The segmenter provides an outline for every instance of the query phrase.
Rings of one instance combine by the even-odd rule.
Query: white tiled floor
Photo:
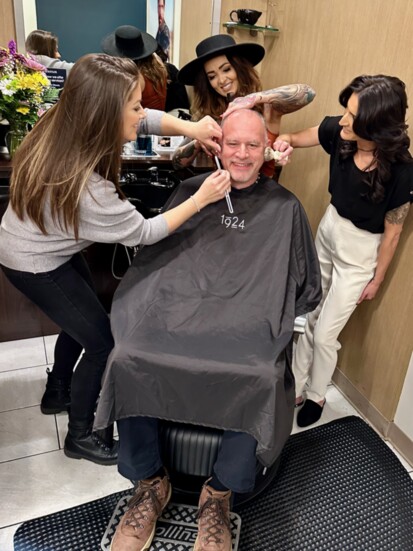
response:
[[[13,551],[13,536],[19,525],[24,521],[90,501],[130,487],[130,483],[118,474],[116,466],[108,467],[99,466],[87,461],[78,461],[67,458],[61,450],[66,432],[67,414],[51,415],[42,415],[39,406],[46,379],[46,368],[53,362],[53,349],[56,336],[4,343],[0,343],[0,493],[1,497],[0,514],[0,551]]]
[[[39,406],[46,379],[46,367],[52,363],[55,336],[0,344],[0,493],[1,497],[0,516],[0,551],[13,551],[13,536],[19,525],[24,521],[90,501],[127,488],[131,485],[117,473],[116,467],[103,467],[84,460],[78,461],[66,458],[62,450],[67,418],[64,414],[46,416],[41,414]],[[348,415],[359,414],[334,386],[329,386],[327,401],[320,424]],[[412,478],[413,468],[399,457]],[[294,424],[293,432],[303,431]]]

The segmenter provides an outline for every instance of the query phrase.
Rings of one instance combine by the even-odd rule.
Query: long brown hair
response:
[[[168,76],[166,66],[157,54],[153,53],[148,57],[141,60],[134,61],[135,62],[143,76],[152,83],[154,89],[159,95],[165,92],[167,81]]]
[[[138,84],[139,71],[134,62],[128,59],[114,57],[104,54],[88,54],[78,60],[69,75],[58,103],[43,115],[26,137],[14,156],[10,190],[10,203],[19,218],[23,220],[26,215],[36,224],[43,233],[47,234],[44,217],[45,209],[49,208],[54,222],[66,231],[71,227],[77,240],[79,227],[79,204],[82,193],[86,192],[88,182],[93,172],[114,183],[120,196],[119,177],[123,139],[123,108]]]
[[[224,113],[228,105],[227,99],[216,92],[212,87],[208,79],[203,66],[196,77],[194,88],[193,101],[191,107],[192,118],[196,121],[208,114],[217,120],[220,120],[220,116]],[[262,89],[260,80],[258,74],[251,63],[243,58],[226,54],[227,59],[234,69],[237,75],[239,85],[237,96],[245,96],[251,93],[257,92]]]
[[[27,52],[36,55],[44,55],[54,59],[58,50],[58,37],[53,33],[39,29],[33,31],[28,35],[26,39],[25,46]]]

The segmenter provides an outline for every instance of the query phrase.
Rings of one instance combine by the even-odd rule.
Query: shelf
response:
[[[252,25],[235,22],[227,22],[222,24],[227,30],[228,33],[231,34],[233,33],[235,28],[239,29],[248,30],[251,36],[257,36],[258,31],[259,32],[273,34],[279,32],[279,29],[271,26],[262,26]]]

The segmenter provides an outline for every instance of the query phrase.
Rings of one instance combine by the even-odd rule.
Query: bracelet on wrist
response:
[[[198,213],[200,212],[200,209],[198,204],[194,196],[192,195],[190,195],[190,198],[194,204]]]

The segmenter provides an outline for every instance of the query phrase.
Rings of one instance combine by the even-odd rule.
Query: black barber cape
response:
[[[294,404],[294,383],[291,368],[292,337],[295,317],[313,310],[321,299],[319,265],[308,221],[301,205],[294,195],[267,177],[261,176],[258,182],[243,190],[231,190],[234,213],[230,216],[225,199],[205,208],[169,237],[154,245],[144,247],[135,257],[115,294],[111,316],[115,346],[110,356],[103,380],[103,386],[94,428],[103,428],[115,420],[140,415],[246,432],[258,440],[257,457],[267,467],[277,458],[291,430]],[[179,188],[170,207],[178,204],[195,192],[206,176],[200,175],[184,182]]]

